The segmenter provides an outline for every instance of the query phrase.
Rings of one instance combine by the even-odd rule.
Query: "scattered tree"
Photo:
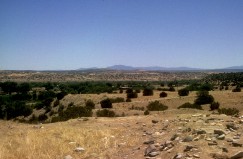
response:
[[[102,108],[112,108],[112,103],[110,99],[109,98],[102,100],[100,103]]]
[[[178,92],[179,96],[188,96],[189,94],[189,90],[186,88],[182,89],[181,88]]]

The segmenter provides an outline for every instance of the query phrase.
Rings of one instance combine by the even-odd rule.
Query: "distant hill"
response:
[[[225,68],[223,69],[239,69],[243,70],[243,65],[241,66],[233,66]]]
[[[101,70],[113,70],[130,71],[207,71],[224,72],[236,72],[243,71],[243,66],[234,66],[225,68],[213,69],[204,69],[200,68],[182,67],[163,67],[157,66],[141,67],[137,67],[122,65],[115,65],[104,68],[99,68],[95,67],[89,68],[83,68],[77,69],[82,71]]]

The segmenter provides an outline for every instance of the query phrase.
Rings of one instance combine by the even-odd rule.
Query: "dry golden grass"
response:
[[[123,124],[123,119],[119,118],[113,119],[105,119],[101,118],[97,119],[93,118],[90,118],[89,121],[75,120],[71,120],[66,122],[62,122],[53,124],[44,124],[42,128],[36,128],[31,125],[4,121],[0,121],[1,128],[0,147],[0,159],[14,159],[18,158],[25,159],[54,159],[54,158],[58,159],[62,158],[67,155],[70,155],[75,158],[111,158],[108,156],[114,156],[118,150],[119,145],[125,144],[128,148],[135,145],[139,142],[139,138],[135,138],[134,134],[131,136],[126,136],[127,129]],[[79,146],[82,147],[86,150],[82,152],[75,152],[74,149]],[[115,123],[118,126],[114,126]]]
[[[46,124],[43,125],[44,128],[36,128],[32,125],[7,121],[0,121],[0,159],[57,159],[64,158],[64,156],[69,155],[76,159],[107,159],[111,158],[120,159],[125,157],[130,158],[143,158],[143,152],[146,146],[142,143],[149,138],[143,136],[144,131],[150,131],[152,132],[161,131],[162,125],[155,127],[152,124],[151,120],[154,119],[162,121],[167,120],[173,120],[179,117],[190,118],[191,114],[200,113],[210,113],[209,111],[191,110],[185,109],[179,110],[175,109],[180,105],[186,102],[193,102],[196,95],[195,91],[186,97],[179,97],[177,92],[168,92],[168,97],[164,98],[159,98],[159,91],[155,91],[154,96],[144,97],[141,92],[137,98],[128,103],[121,103],[113,104],[114,110],[118,113],[125,112],[126,115],[132,115],[136,113],[143,114],[143,111],[133,110],[129,110],[130,106],[145,107],[151,101],[158,100],[162,103],[169,106],[168,110],[164,112],[153,112],[152,115],[146,116],[142,115],[138,116],[133,116],[121,118],[99,118],[91,117],[88,121],[84,121],[81,119],[75,119],[65,122]],[[235,93],[228,91],[213,91],[209,93],[214,96],[215,100],[220,102],[221,107],[235,107],[240,110],[242,115],[243,107],[243,92]],[[67,104],[72,101],[76,104],[81,103],[88,99],[92,99],[96,104],[96,108],[100,109],[99,101],[107,97],[126,97],[125,93],[121,94],[109,94],[91,95],[87,94],[71,95],[66,96],[63,102]],[[163,142],[169,139],[174,131],[179,126],[179,123],[175,123],[163,136],[152,136],[160,142]],[[211,148],[206,149],[200,148],[203,152],[201,157],[208,155],[208,152],[212,152]],[[206,127],[199,122],[195,122],[196,125],[188,125],[191,127],[197,128]],[[79,146],[82,147],[86,150],[82,152],[75,152],[74,149]],[[173,149],[172,153],[176,153],[178,151],[182,151],[183,146]],[[171,154],[167,153],[162,153],[161,155],[166,158],[171,158]],[[207,147],[203,141],[199,141],[197,144]],[[230,149],[231,153],[239,149]],[[144,122],[147,126],[142,126]],[[218,126],[223,128],[222,124]],[[204,110],[208,109],[207,105]],[[230,120],[229,116],[226,120]],[[215,127],[207,127],[212,129]]]

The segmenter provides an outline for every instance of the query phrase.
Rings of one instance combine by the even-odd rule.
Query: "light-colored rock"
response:
[[[200,157],[198,154],[193,154],[193,157],[197,158],[201,158]]]
[[[65,159],[73,159],[72,156],[68,155],[63,158]]]
[[[77,149],[76,147],[74,151],[79,152],[85,151],[85,149],[81,147],[77,147]]]
[[[147,156],[152,152],[156,151],[156,147],[154,145],[150,145],[145,149],[144,154],[146,156]]]
[[[226,139],[225,138],[225,134],[223,134],[219,136],[218,135],[217,139],[222,140]]]
[[[154,157],[160,154],[158,153],[160,152],[155,151],[153,152],[151,152],[147,155],[150,157]]]

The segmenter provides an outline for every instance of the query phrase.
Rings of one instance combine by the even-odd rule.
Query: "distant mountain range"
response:
[[[181,67],[162,67],[158,66],[140,67],[135,67],[123,65],[115,65],[104,68],[99,68],[95,67],[89,68],[81,68],[77,70],[110,70],[133,71],[167,71],[217,71],[232,72],[236,72],[243,71],[243,65],[241,66],[234,66],[225,68],[215,69],[205,69],[199,68]]]

